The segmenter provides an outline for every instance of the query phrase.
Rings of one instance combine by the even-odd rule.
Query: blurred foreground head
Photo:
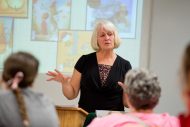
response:
[[[182,98],[184,102],[186,107],[187,107],[187,111],[189,115],[190,111],[190,42],[189,42],[186,47],[184,51],[182,59],[181,70],[180,69],[181,73],[180,72],[181,76],[180,74],[181,81],[182,95],[183,98]]]
[[[159,100],[161,92],[161,88],[160,88],[157,76],[153,73],[149,72],[148,70],[142,69],[132,69],[126,74],[124,83],[126,86],[124,89],[125,92],[127,96],[127,101],[129,104],[127,105],[131,105],[134,109],[139,110],[148,110],[148,109],[152,110],[157,104]]]
[[[24,52],[17,52],[12,54],[6,59],[4,63],[4,67],[2,77],[3,81],[9,84],[10,85],[12,84],[14,79],[18,79],[18,87],[21,88],[25,88],[32,85],[33,82],[36,76],[38,71],[39,61],[32,55],[28,53]]]

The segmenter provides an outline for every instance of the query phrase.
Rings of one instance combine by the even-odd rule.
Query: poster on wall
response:
[[[86,30],[91,30],[93,29],[95,24],[100,20],[101,20],[105,19],[110,21],[117,27],[119,34],[121,38],[135,38],[136,17],[137,13],[136,11],[137,9],[137,0],[87,0],[86,25]]]
[[[71,0],[33,0],[32,3],[32,35],[31,39],[35,41],[58,41],[58,30],[61,29],[67,30],[70,29],[70,22],[71,12]]]
[[[28,0],[0,0],[0,16],[4,16],[15,17],[24,18],[28,16],[27,13],[28,15]]]
[[[12,53],[13,37],[13,18],[4,17],[0,17],[0,69],[4,68],[3,67],[3,63],[4,61],[7,57],[9,55]]]
[[[82,55],[87,54],[93,51],[90,44],[91,36],[92,32],[86,31],[59,31],[59,38],[57,50],[57,63],[56,68],[60,71],[66,74],[72,74],[73,70],[74,67],[77,61]]]

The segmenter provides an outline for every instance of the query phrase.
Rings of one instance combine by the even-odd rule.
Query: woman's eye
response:
[[[102,35],[100,35],[100,37],[104,37],[106,35],[104,34]]]
[[[112,36],[114,34],[112,33],[108,33],[108,36]]]

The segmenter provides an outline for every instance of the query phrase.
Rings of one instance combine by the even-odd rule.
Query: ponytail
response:
[[[22,81],[24,76],[23,72],[18,72],[16,73],[14,78],[8,81],[8,83],[14,94],[16,98],[16,100],[18,104],[19,110],[21,117],[24,127],[29,127],[29,120],[28,115],[26,110],[26,106],[24,100],[24,98],[21,92],[21,90],[18,86],[21,81]]]

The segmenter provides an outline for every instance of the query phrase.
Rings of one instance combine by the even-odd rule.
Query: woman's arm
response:
[[[128,108],[127,99],[127,93],[126,95],[127,86],[125,85],[123,84],[125,83],[119,82],[118,81],[118,85],[122,87],[123,91],[123,105],[127,108]]]
[[[55,72],[49,71],[48,71],[47,75],[52,77],[47,80],[48,81],[53,81],[51,80],[59,82],[62,84],[62,91],[65,97],[70,100],[76,98],[78,95],[80,87],[81,73],[79,72],[75,69],[74,69],[72,77],[69,77],[64,75],[60,72],[57,70],[53,71]]]
[[[81,73],[79,72],[75,69],[74,68],[73,74],[69,82],[64,85],[64,83],[62,83],[62,91],[65,97],[67,97],[67,99],[71,100],[76,98],[78,95],[80,87]]]

